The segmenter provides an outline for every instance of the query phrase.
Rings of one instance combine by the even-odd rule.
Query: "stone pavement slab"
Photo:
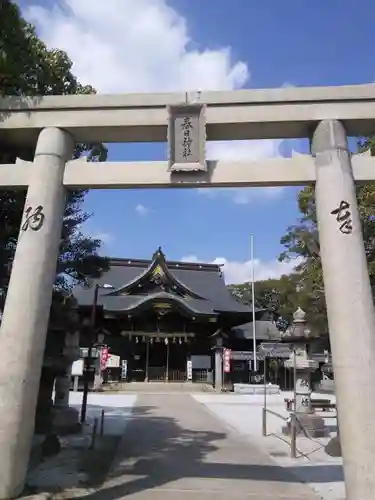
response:
[[[302,435],[298,436],[297,443],[297,453],[298,459],[291,459],[290,454],[290,437],[282,435],[282,427],[285,423],[279,417],[287,418],[289,414],[285,409],[284,394],[277,397],[268,397],[267,406],[275,414],[267,413],[267,437],[262,437],[262,416],[263,400],[255,396],[233,395],[235,394],[212,395],[194,394],[193,398],[205,405],[216,417],[239,432],[251,442],[269,454],[278,465],[285,467],[299,477],[300,481],[306,484],[325,500],[341,500],[345,498],[345,488],[341,457],[331,457],[326,454],[324,447],[337,432],[335,412],[319,412],[320,416],[324,419],[329,436],[312,440]]]
[[[257,500],[265,499],[312,500],[318,499],[311,489],[299,482],[295,476],[273,462],[271,458],[235,431],[228,428],[188,394],[174,395],[139,395],[119,447],[118,453],[107,481],[99,491],[85,496],[86,500],[117,500],[121,499],[138,500],[187,500],[199,498],[203,500],[238,500],[242,499]]]

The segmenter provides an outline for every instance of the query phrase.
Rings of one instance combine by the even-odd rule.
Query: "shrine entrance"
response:
[[[135,340],[128,345],[127,351],[129,359],[128,366],[128,382],[151,382],[156,381],[161,382],[182,382],[187,380],[187,375],[186,370],[188,357],[189,347],[186,336],[168,336],[157,334],[151,335],[138,335],[134,336]]]
[[[33,430],[33,415],[35,410],[64,211],[66,189],[150,188],[271,186],[315,184],[317,216],[340,424],[340,432],[348,500],[368,500],[375,489],[375,397],[372,379],[372,367],[375,356],[375,316],[354,182],[373,182],[375,178],[375,161],[372,157],[350,155],[347,136],[373,135],[375,119],[375,86],[369,85],[355,87],[303,88],[115,96],[52,96],[34,99],[14,97],[0,99],[0,138],[3,143],[36,147],[34,162],[18,161],[12,165],[0,165],[0,187],[10,189],[27,188],[27,196],[1,326],[0,337],[4,358],[0,368],[0,458],[0,498],[15,497],[22,491],[28,463]],[[312,155],[243,162],[205,161],[205,140],[228,140],[293,138],[310,137]],[[169,162],[109,163],[91,165],[81,160],[71,160],[75,143],[167,141],[169,149]]]

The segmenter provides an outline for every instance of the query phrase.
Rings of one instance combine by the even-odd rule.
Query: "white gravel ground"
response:
[[[214,414],[228,425],[246,436],[258,446],[267,451],[280,466],[291,468],[293,473],[309,486],[325,500],[342,500],[346,497],[342,471],[342,459],[329,457],[324,450],[324,446],[329,441],[330,437],[320,438],[313,442],[305,437],[298,437],[297,446],[300,453],[297,459],[290,458],[290,439],[282,434],[281,429],[284,424],[283,418],[287,418],[288,414],[285,408],[284,398],[293,397],[292,393],[284,392],[283,394],[267,396],[267,408],[278,414],[280,417],[268,413],[267,424],[267,437],[262,437],[262,409],[264,401],[263,396],[255,395],[225,394],[193,394],[194,398],[203,404]],[[335,411],[320,413],[329,429],[331,437],[336,434],[336,419],[328,416],[335,416]],[[334,401],[334,396],[313,394],[317,397],[329,398]]]

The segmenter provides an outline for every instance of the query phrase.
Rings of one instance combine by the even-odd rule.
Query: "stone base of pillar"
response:
[[[340,457],[342,456],[340,439],[341,438],[337,435],[330,439],[330,440],[325,447],[325,451],[329,456],[334,457]]]
[[[53,426],[54,432],[59,435],[64,435],[73,434],[81,432],[82,426],[79,420],[79,413],[77,409],[70,407],[66,407],[62,408],[55,408],[54,413]]]
[[[297,413],[298,420],[297,425],[297,434],[303,434],[305,430],[308,435],[315,438],[320,437],[325,437],[327,433],[325,426],[325,423],[323,418],[313,413],[309,414]],[[286,425],[282,429],[282,433],[285,435],[291,435],[291,423],[289,420]]]
[[[96,392],[98,392],[102,391],[103,380],[102,377],[101,373],[95,373],[93,386],[92,390]]]
[[[44,402],[44,404],[38,404],[36,411],[34,433],[37,435],[48,435],[51,430],[52,426],[53,418],[52,411],[53,413],[53,402],[51,398],[48,402]]]
[[[52,401],[53,384],[55,376],[52,368],[47,366],[43,366],[41,374],[39,388],[38,398],[35,417],[35,424],[34,431],[36,435],[47,435],[51,433],[53,418],[53,399]]]
[[[44,440],[41,444],[40,450],[41,452],[41,456],[43,459],[54,456],[60,453],[61,449],[61,444],[57,435],[55,434],[50,434],[46,436]]]

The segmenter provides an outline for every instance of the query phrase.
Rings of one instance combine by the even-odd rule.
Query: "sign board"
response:
[[[231,369],[231,350],[229,349],[224,349],[223,354],[223,368],[225,373],[230,373]]]
[[[202,370],[211,368],[211,356],[203,355],[192,355],[191,357],[192,369],[200,369]]]
[[[248,361],[253,360],[254,356],[252,351],[232,351],[232,358],[233,360],[244,361]]]
[[[84,371],[84,361],[83,359],[79,359],[75,361],[74,361],[72,365],[72,369],[71,374],[73,376],[82,376]]]
[[[113,354],[109,354],[106,367],[109,368],[119,368],[120,366],[120,356],[115,355]]]
[[[288,344],[282,344],[275,342],[274,343],[270,342],[265,342],[260,345],[259,355],[259,359],[263,358],[267,356],[269,357],[273,357],[288,358],[292,351]]]
[[[126,360],[122,360],[121,365],[121,378],[123,379],[127,379],[127,375],[128,361]]]
[[[88,357],[89,348],[87,347],[82,347],[84,348],[80,348],[80,357],[84,358]],[[91,350],[91,357],[93,358],[97,358],[99,355],[98,349],[94,347]]]
[[[192,380],[192,362],[193,361],[189,360],[187,362],[187,380]]]
[[[207,171],[207,164],[205,158],[206,128],[205,127],[205,106],[200,103],[186,103],[179,105],[169,106],[168,110],[169,114],[168,131],[169,157],[169,172],[182,172]]]

